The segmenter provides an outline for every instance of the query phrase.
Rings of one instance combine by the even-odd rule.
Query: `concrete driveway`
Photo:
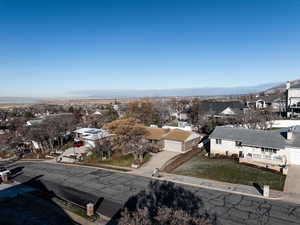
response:
[[[147,176],[151,176],[154,169],[163,167],[163,165],[173,158],[182,153],[166,151],[164,151],[157,153],[153,154],[150,160],[144,165],[140,168],[132,171],[131,173],[133,174]]]
[[[285,183],[284,192],[295,194],[299,194],[300,196],[300,166],[292,165],[294,166],[290,166],[289,165],[288,172]]]

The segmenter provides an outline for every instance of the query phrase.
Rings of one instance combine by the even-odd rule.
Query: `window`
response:
[[[222,139],[216,139],[216,144],[222,144]]]
[[[264,153],[266,153],[273,154],[271,153],[276,154],[277,152],[277,150],[276,149],[266,148],[261,148],[261,152]]]

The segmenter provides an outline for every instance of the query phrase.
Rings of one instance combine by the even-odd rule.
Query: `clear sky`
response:
[[[0,96],[68,96],[73,91],[95,89],[157,89],[176,88],[245,86],[300,78],[300,0],[149,0],[4,0],[0,0]]]

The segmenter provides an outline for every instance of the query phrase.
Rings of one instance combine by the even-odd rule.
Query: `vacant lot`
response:
[[[268,184],[272,189],[283,190],[285,180],[285,176],[281,175],[281,174],[266,170],[249,166],[248,165],[240,164],[234,160],[230,159],[211,159],[199,154],[181,166],[177,168],[174,172],[176,174],[195,177],[204,178],[226,182],[234,183],[238,184],[253,185],[254,183],[263,184]]]

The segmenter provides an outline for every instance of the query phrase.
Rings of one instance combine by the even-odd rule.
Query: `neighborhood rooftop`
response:
[[[227,140],[238,141],[242,142],[242,145],[255,146],[268,148],[281,149],[285,147],[287,143],[285,138],[278,132],[268,131],[258,130],[243,128],[221,127],[216,127],[216,128],[213,132],[210,137],[216,139],[222,139]]]
[[[203,104],[203,108],[205,108],[208,112],[213,113],[219,114],[219,113],[223,112],[226,108],[230,108],[234,110],[240,110],[246,107],[246,106],[239,101],[205,101],[201,104]]]
[[[168,133],[169,129],[158,128],[152,127],[145,127],[147,131],[147,134],[145,135],[147,139],[156,140],[160,140]]]
[[[178,129],[172,129],[174,130],[170,130],[170,131],[165,137],[164,135],[164,139],[177,141],[181,141],[183,142],[187,140],[187,139],[194,133],[190,131],[186,131]]]

